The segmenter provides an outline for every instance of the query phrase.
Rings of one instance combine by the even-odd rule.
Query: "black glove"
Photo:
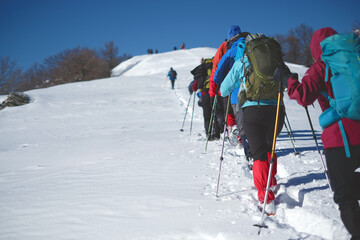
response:
[[[285,62],[282,62],[278,64],[273,76],[274,80],[278,81],[279,83],[282,82],[284,88],[287,88],[287,83],[289,78],[293,76],[297,76],[297,74],[295,73],[291,73],[289,69],[284,63]]]

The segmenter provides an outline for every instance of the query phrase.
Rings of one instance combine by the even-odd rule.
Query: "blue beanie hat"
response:
[[[241,32],[241,30],[239,26],[237,25],[232,25],[229,30],[228,33],[228,39],[230,39],[237,35],[238,34],[242,33]]]

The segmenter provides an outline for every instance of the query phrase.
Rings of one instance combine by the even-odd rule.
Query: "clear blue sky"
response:
[[[147,48],[157,49],[161,52],[171,51],[175,45],[178,49],[183,41],[187,48],[202,47],[212,47],[217,48],[227,36],[227,31],[230,25],[236,24],[240,26],[243,31],[254,32],[260,32],[270,35],[278,33],[285,34],[292,28],[304,23],[316,29],[327,26],[332,27],[340,33],[350,32],[355,21],[360,22],[360,0],[268,0],[250,1],[237,0],[231,1],[209,0],[184,0],[180,1],[166,0],[36,0],[0,0],[0,56],[8,56],[25,70],[36,62],[41,63],[46,58],[67,49],[71,49],[79,46],[94,49],[101,49],[106,42],[113,41],[119,49],[119,55],[125,54],[136,55],[146,54]]]

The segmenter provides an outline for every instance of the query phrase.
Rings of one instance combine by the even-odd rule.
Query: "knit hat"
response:
[[[228,39],[230,39],[237,35],[238,34],[242,33],[241,32],[241,30],[239,26],[237,25],[233,25],[229,28],[228,33]]]

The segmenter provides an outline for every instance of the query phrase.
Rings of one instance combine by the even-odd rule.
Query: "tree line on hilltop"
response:
[[[23,91],[79,81],[85,81],[110,77],[112,69],[122,62],[132,57],[126,54],[118,57],[118,48],[112,41],[105,44],[104,48],[98,51],[86,47],[80,48],[79,46],[73,49],[65,50],[44,60],[42,64],[36,63],[24,72],[21,67],[17,66],[16,62],[11,60],[10,57],[0,57],[0,95],[4,95],[12,92]],[[281,45],[285,62],[303,65],[308,67],[314,62],[309,46],[314,29],[304,23],[289,30],[287,34],[275,34],[274,37],[278,40]],[[360,35],[360,22],[353,22],[353,32]]]
[[[21,67],[17,66],[16,62],[10,59],[10,57],[0,57],[0,95],[4,95],[13,92],[19,92],[40,88],[44,88],[56,85],[80,81],[85,81],[110,77],[112,69],[122,62],[130,58],[130,55],[124,54],[122,56],[118,56],[118,48],[112,41],[105,44],[104,48],[99,51],[85,47],[78,47],[66,50],[45,59],[42,64],[36,63],[31,66],[28,70],[23,71]]]

